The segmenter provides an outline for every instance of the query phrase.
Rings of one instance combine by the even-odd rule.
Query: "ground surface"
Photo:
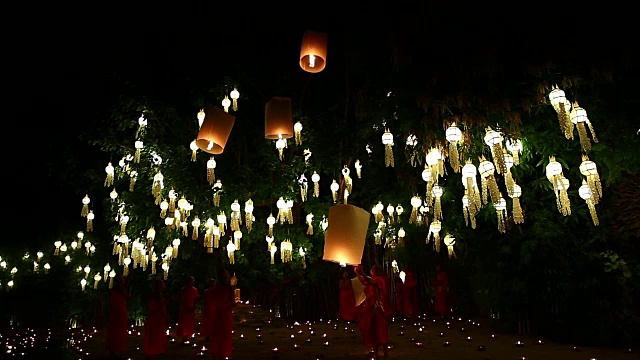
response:
[[[464,319],[454,319],[450,321],[428,318],[414,321],[395,320],[389,327],[390,343],[389,359],[506,360],[551,360],[555,359],[570,360],[625,360],[638,359],[638,352],[630,349],[611,349],[580,347],[574,349],[573,345],[555,344],[544,340],[539,344],[539,339],[492,333],[488,326]],[[291,359],[369,359],[368,349],[361,344],[359,331],[355,323],[348,324],[342,321],[318,322],[310,324],[288,325],[280,319],[272,319],[269,313],[259,308],[248,305],[239,305],[235,311],[234,338],[235,360],[254,359],[284,360]],[[206,349],[210,345],[200,336],[196,336],[188,347],[175,342],[169,342],[167,353],[158,360],[197,359],[212,359]],[[78,347],[82,349],[79,353],[79,359],[108,359],[104,347],[104,331],[99,330]],[[130,350],[122,355],[123,359],[142,359],[142,329],[133,328],[129,344]],[[278,348],[277,354],[272,350]]]

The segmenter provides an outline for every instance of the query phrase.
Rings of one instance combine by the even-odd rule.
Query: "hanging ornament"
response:
[[[286,212],[286,201],[282,198],[284,197],[281,197],[277,200],[276,205],[278,209],[278,213],[276,218],[277,220],[280,224],[284,224],[286,220],[287,215]]]
[[[385,129],[385,131],[382,136],[382,143],[385,147],[385,166],[388,167],[394,167],[393,146],[394,145],[393,136],[389,129]]]
[[[204,120],[206,115],[203,108],[202,107],[198,113],[197,112],[197,117],[199,129],[202,127]]]
[[[238,90],[236,89],[238,88],[233,88],[235,89],[230,92],[230,96],[232,100],[232,107],[233,111],[237,111],[238,109],[238,100],[240,95]]]
[[[285,219],[289,224],[293,224],[293,216],[292,209],[294,204],[293,200],[289,199],[285,201]]]
[[[575,124],[578,131],[580,141],[582,149],[585,153],[591,150],[591,143],[588,137],[585,124],[589,127],[590,132],[594,142],[598,143],[595,132],[591,123],[587,115],[586,110],[579,106],[577,102],[574,102],[570,114],[570,121]]]
[[[384,222],[384,210],[385,208],[381,201],[379,201],[375,206],[375,221],[378,223]]]
[[[401,227],[398,231],[398,246],[400,247],[404,247],[405,243],[405,238],[406,234],[405,230]]]
[[[310,213],[306,215],[306,219],[307,227],[306,235],[312,235],[314,234],[313,230],[313,226],[312,224],[314,216],[312,213]]]
[[[344,204],[348,204],[348,198],[350,194],[348,189],[346,188],[344,188],[343,197],[343,202]]]
[[[245,220],[247,231],[250,232],[252,231],[252,226],[254,219],[254,217],[253,213],[254,207],[253,200],[249,199],[245,202],[244,212],[245,210]]]
[[[352,189],[353,181],[350,175],[350,171],[346,164],[344,166],[341,172],[342,172],[343,177],[346,188],[350,194],[352,191]]]
[[[132,260],[130,257],[126,257],[123,261],[123,276],[125,277],[129,275],[129,265],[131,264]]]
[[[176,207],[176,203],[177,195],[176,191],[172,188],[168,193],[169,203],[168,213],[173,214],[171,213],[175,213]]]
[[[274,261],[275,253],[277,252],[277,248],[274,244],[270,244],[270,256],[271,254],[270,260],[270,264],[274,265],[272,264],[276,263]]]
[[[274,216],[273,218],[272,212],[267,219],[266,221],[268,225],[268,235],[269,237],[273,237],[273,227],[276,222],[276,218]]]
[[[504,175],[505,183],[508,196],[513,191],[513,187],[515,184],[511,170],[514,164],[514,159],[512,155],[506,152],[506,149],[504,152],[504,157],[506,168],[506,172],[502,175]]]
[[[328,223],[328,219],[327,217],[323,215],[323,218],[320,223],[320,226],[323,232],[326,232],[329,224]]]
[[[179,247],[181,244],[181,240],[176,238],[172,242],[172,258],[177,258],[179,253]]]
[[[231,215],[230,213],[231,218],[230,227],[232,231],[239,231],[240,229],[240,225],[242,224],[241,207],[237,199],[231,204]]]
[[[506,202],[502,197],[500,197],[497,202],[494,202],[494,206],[497,214],[498,220],[498,229],[500,233],[504,233],[506,232],[506,228],[505,227],[507,219]]]
[[[231,101],[227,95],[226,94],[223,100],[222,99],[221,105],[223,106],[224,110],[224,111],[228,113],[229,109],[229,108],[231,105]]]
[[[409,223],[412,224],[416,222],[418,214],[419,207],[422,205],[422,199],[418,196],[413,196],[411,199],[410,203],[411,201],[412,210],[410,216]]]
[[[197,145],[196,140],[194,140],[190,142],[189,147],[191,151],[191,161],[193,162],[197,161],[197,150],[199,149]]]
[[[303,126],[299,121],[294,124],[294,134],[295,144],[298,145],[302,145],[301,132],[303,128]]]
[[[192,240],[197,240],[199,236],[199,228],[201,224],[201,222],[197,215],[196,215],[193,220],[192,219],[191,225],[193,229],[192,232],[192,237],[191,235]]]
[[[154,275],[156,274],[157,266],[157,264],[156,266],[158,258],[157,255],[153,252],[152,252],[150,257],[151,265],[151,274]]]
[[[235,250],[239,250],[241,249],[240,244],[241,246],[241,239],[243,235],[241,231],[240,230],[236,230],[235,232],[234,230],[233,236],[235,248]]]
[[[438,185],[434,185],[432,189],[432,194],[434,197],[434,219],[438,219],[438,220],[442,219],[441,198],[443,194],[443,188]]]
[[[487,204],[489,199],[487,195],[490,195],[491,202],[495,203],[499,199],[502,197],[499,190],[495,177],[495,168],[493,164],[485,159],[483,155],[479,158],[480,162],[478,168],[479,174],[480,172],[482,191],[482,203]]]
[[[438,252],[440,251],[440,238],[439,233],[441,229],[441,225],[440,221],[434,219],[431,223],[429,227],[429,231],[427,235],[427,238],[426,243],[428,244],[431,238],[433,238],[434,249]]]
[[[556,160],[555,156],[549,156],[549,162],[545,169],[547,178],[552,184],[554,192],[556,195],[556,201],[559,212],[566,216],[571,213],[567,190],[569,186],[569,182],[563,175],[562,165]]]
[[[126,232],[126,227],[129,220],[129,216],[125,215],[120,217],[120,235],[124,235]]]
[[[110,187],[113,185],[114,177],[114,172],[115,170],[110,161],[106,167],[105,166],[105,171],[107,175],[105,180],[104,185],[106,187]]]
[[[360,162],[360,160],[356,160],[355,165],[356,173],[358,178],[361,179],[362,175],[362,166]]]
[[[586,177],[587,184],[591,190],[592,200],[593,204],[598,204],[602,196],[602,187],[596,163],[590,160],[587,155],[582,155],[582,161],[579,167],[581,174]]]
[[[567,99],[564,91],[558,88],[556,84],[552,89],[548,96],[551,103],[558,116],[559,126],[560,124],[560,129],[567,139],[573,139],[573,124],[570,119],[571,103]]]
[[[335,179],[334,179],[331,185],[330,184],[330,189],[332,193],[333,202],[337,204],[338,196],[339,185]]]
[[[224,236],[227,228],[227,219],[226,215],[224,211],[222,211],[218,214],[217,218],[219,231],[220,232],[220,236]]]
[[[222,235],[221,232],[221,227],[215,224],[210,228],[211,230],[213,244],[213,248],[219,248],[220,246],[220,240]]]
[[[135,149],[134,162],[135,163],[140,163],[141,151],[144,146],[143,142],[139,140],[136,140],[134,144]]]
[[[313,172],[311,179],[314,185],[314,189],[313,194],[314,197],[318,198],[319,196],[320,186],[319,188],[320,175],[316,172],[314,170],[314,174]]]
[[[134,170],[133,170],[129,173],[130,179],[129,188],[129,192],[133,192],[135,188],[135,186],[137,179],[138,172]]]
[[[443,241],[446,246],[447,246],[449,259],[457,257],[454,250],[454,246],[456,242],[455,238],[452,234],[448,234],[444,237]]]
[[[520,139],[507,139],[506,142],[506,147],[508,151],[509,151],[513,158],[513,165],[519,165],[519,159],[520,155],[522,152],[523,148],[522,143]]]
[[[449,143],[449,162],[453,169],[456,173],[460,172],[461,167],[459,155],[458,150],[458,144],[462,139],[462,134],[461,130],[457,127],[455,122],[454,122],[446,129],[445,134],[446,139]]]
[[[388,223],[391,225],[395,223],[394,215],[395,209],[391,204],[389,204],[386,209],[388,214]]]
[[[81,212],[81,217],[87,217],[87,216],[89,213],[89,209],[90,199],[88,196],[88,194],[86,194],[84,198],[82,200],[82,204],[83,204]]]
[[[284,150],[287,146],[287,140],[284,138],[280,137],[276,142],[276,148],[278,151],[279,156],[279,160],[282,161],[283,159],[284,154]]]
[[[579,189],[579,196],[587,203],[592,220],[594,225],[596,226],[600,225],[595,207],[596,202],[594,200],[593,192],[591,187],[586,180],[583,179],[581,187]]]
[[[463,209],[463,213],[465,221],[465,226],[469,226],[470,223],[472,229],[476,229],[476,221],[475,217],[477,208],[476,207],[470,200],[468,195],[464,195],[462,198]]]
[[[207,170],[207,180],[210,185],[214,184],[215,178],[215,174],[216,162],[213,155],[209,159],[206,164]]]
[[[396,215],[396,219],[397,223],[400,223],[401,221],[401,217],[399,217],[403,214],[404,210],[405,209],[401,206],[403,205],[398,204],[395,209]]]
[[[303,151],[303,155],[305,163],[305,164],[309,164],[310,158],[312,154],[313,153],[309,150],[311,149],[306,149],[304,150]]]
[[[305,175],[301,174],[298,180],[298,182],[300,189],[301,201],[304,202],[307,200],[308,185],[308,181]]]
[[[520,197],[522,193],[521,187],[514,183],[511,193],[507,194],[512,198],[513,202],[512,206],[513,210],[512,209],[513,215],[514,223],[519,224],[524,223],[524,217],[522,209],[520,203]]]
[[[466,163],[463,167],[461,171],[462,175],[462,182],[465,189],[465,196],[467,196],[469,200],[469,206],[475,207],[471,210],[475,213],[479,210],[482,204],[481,201],[480,192],[477,183],[477,174],[478,172],[476,167],[469,158]]]
[[[219,207],[222,193],[222,185],[221,180],[217,180],[215,184],[214,184],[212,188],[213,194],[213,203],[215,207]]]
[[[165,219],[167,214],[167,211],[169,207],[169,202],[165,200],[163,200],[162,202],[161,200],[160,207],[161,211],[160,212],[160,218]]]
[[[159,169],[156,174],[154,176],[152,186],[152,194],[154,197],[156,206],[157,205],[159,205],[162,199],[162,191],[164,187],[164,185],[163,181],[164,177],[160,171]]]
[[[289,239],[285,239],[285,240],[281,242],[281,250],[280,248],[281,254],[281,259],[283,263],[286,263],[292,260],[292,253],[293,249],[291,241]]]
[[[163,270],[163,279],[166,281],[168,278],[168,273],[170,268],[169,263],[165,260],[163,260],[161,267]]]
[[[267,235],[265,238],[265,239],[267,243],[267,252],[270,252],[272,247],[272,244],[274,240],[274,237]]]
[[[95,217],[95,215],[92,210],[90,210],[87,216],[87,220],[86,229],[87,232],[92,232],[93,230],[93,221]]]
[[[118,194],[114,187],[114,189],[110,192],[109,196],[114,203],[118,197]]]
[[[430,166],[426,164],[425,163],[425,167],[421,174],[422,179],[426,182],[425,201],[428,205],[432,205],[432,191],[434,183],[434,177]]]
[[[428,168],[431,175],[431,179],[432,185],[437,183],[439,178],[440,177],[444,176],[444,163],[442,153],[438,147],[432,147],[428,152],[426,156],[425,155],[426,168]]]
[[[405,152],[408,153],[407,157],[409,162],[411,166],[416,167],[420,163],[421,163],[419,154],[417,146],[418,144],[417,136],[414,134],[409,134],[406,139],[405,144]]]
[[[505,174],[506,170],[503,147],[502,148],[503,137],[501,133],[492,129],[491,127],[486,127],[486,133],[484,139],[485,143],[490,147],[493,160],[493,163],[495,163],[495,169],[498,174]]]
[[[136,133],[135,137],[138,138],[142,136],[146,127],[148,124],[148,122],[143,112],[140,117],[138,119],[138,124],[139,126],[136,132]]]
[[[299,249],[299,254],[303,265],[303,269],[306,269],[306,254],[305,250],[301,247]]]

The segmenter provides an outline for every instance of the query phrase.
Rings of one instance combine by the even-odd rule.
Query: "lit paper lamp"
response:
[[[265,110],[265,139],[277,140],[281,138],[285,139],[292,138],[294,134],[291,99],[282,97],[273,97],[266,103]]]
[[[303,36],[300,55],[300,65],[303,70],[312,73],[316,73],[320,72],[325,68],[327,53],[327,34],[323,32],[319,32],[308,30],[306,30]]]
[[[213,107],[208,109],[207,109],[203,123],[198,133],[198,135],[195,141],[199,149],[210,154],[217,155],[222,153],[223,151],[235,122],[235,116],[231,115],[220,108]]]
[[[352,286],[355,299],[355,303],[357,307],[358,306],[366,299],[366,295],[364,291],[364,286],[357,277],[352,279],[351,280]]]
[[[369,213],[365,210],[355,206],[346,204],[338,204],[330,207],[329,214],[328,227],[325,233],[325,241],[323,259],[341,264],[355,265],[360,264],[363,252],[370,219]]]

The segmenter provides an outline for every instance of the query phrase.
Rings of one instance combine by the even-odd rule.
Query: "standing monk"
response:
[[[202,296],[203,300],[204,308],[200,331],[203,336],[204,336],[206,341],[210,341],[213,327],[214,327],[216,306],[215,301],[217,282],[215,279],[210,279],[209,283],[209,287],[204,291]]]
[[[355,267],[355,271],[360,281],[365,287],[366,298],[361,306],[363,306],[361,313],[363,317],[359,319],[359,327],[363,335],[363,343],[374,350],[373,359],[378,359],[378,348],[382,346],[385,358],[387,358],[387,350],[388,336],[387,319],[384,309],[384,299],[385,287],[384,280],[379,274],[379,266],[375,265],[370,269],[370,276],[365,275],[359,266]]]
[[[345,270],[339,283],[340,294],[339,313],[340,318],[344,320],[350,321],[354,321],[356,318],[356,308],[354,291],[350,277],[349,272]]]
[[[127,351],[128,323],[128,316],[127,303],[129,299],[129,295],[126,289],[124,276],[117,274],[114,278],[114,285],[110,292],[110,298],[111,308],[108,321],[106,333],[106,348],[109,352],[111,358],[117,358],[117,352],[123,351]]]
[[[166,300],[163,295],[165,285],[162,279],[156,279],[153,283],[153,287],[148,299],[147,315],[145,323],[145,329],[143,341],[143,349],[146,360],[152,360],[165,353],[167,349],[167,338],[166,334],[167,318]]]
[[[407,265],[404,270],[405,272],[405,280],[403,284],[402,283],[403,289],[404,298],[403,311],[403,315],[406,317],[411,318],[418,315],[419,309],[418,310],[417,289],[417,280],[416,273]]]
[[[211,328],[211,346],[210,350],[214,360],[230,359],[233,355],[233,345],[232,341],[233,323],[233,307],[235,306],[234,287],[231,283],[231,277],[228,271],[224,270],[221,283],[215,287],[215,294],[213,298],[215,311],[214,320],[215,325]]]
[[[199,292],[195,286],[194,287],[195,279],[190,275],[186,280],[185,286],[180,291],[178,295],[179,303],[179,313],[177,329],[177,336],[181,336],[183,345],[189,344],[188,339],[194,334],[196,322],[195,317],[195,302],[200,296]]]

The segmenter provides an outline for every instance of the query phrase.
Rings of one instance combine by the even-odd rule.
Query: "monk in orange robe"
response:
[[[215,360],[230,359],[233,355],[233,344],[232,340],[233,324],[233,309],[235,305],[234,288],[231,284],[231,277],[228,271],[225,270],[222,275],[223,277],[221,283],[215,287],[213,299],[215,312],[213,318],[214,325],[211,329],[211,345],[210,352]]]
[[[157,356],[165,353],[167,349],[167,337],[166,333],[167,321],[167,314],[166,301],[163,295],[165,284],[161,279],[156,279],[153,284],[153,288],[149,296],[147,306],[147,315],[145,323],[145,329],[143,341],[143,350],[146,360],[152,360],[157,358]]]
[[[355,297],[353,288],[349,273],[348,271],[343,271],[342,278],[339,283],[340,294],[339,313],[340,318],[344,320],[350,321],[354,321],[356,318],[356,310]]]
[[[177,336],[182,337],[182,343],[187,344],[189,343],[188,339],[194,334],[196,325],[195,312],[195,305],[196,301],[200,296],[198,289],[194,285],[196,280],[191,276],[187,277],[185,286],[181,289],[178,295],[179,301],[179,312],[177,328]]]
[[[106,348],[112,358],[116,358],[116,352],[127,351],[128,325],[128,316],[127,303],[129,299],[129,295],[126,289],[125,280],[121,274],[114,277],[114,285],[110,292],[110,298],[111,308],[107,325],[106,336]]]
[[[200,333],[205,337],[205,340],[209,341],[211,337],[212,330],[214,326],[216,306],[215,300],[217,283],[216,279],[211,279],[209,282],[209,287],[204,291],[202,296],[203,300],[204,308],[203,315],[201,323]]]
[[[359,319],[359,327],[363,334],[362,343],[367,346],[374,350],[373,359],[378,359],[378,348],[382,346],[385,358],[387,358],[388,330],[387,318],[384,308],[385,284],[384,280],[379,274],[379,267],[375,264],[370,271],[370,276],[365,275],[359,266],[355,267],[356,274],[361,283],[365,286],[365,290],[366,298],[362,304],[362,318]]]

